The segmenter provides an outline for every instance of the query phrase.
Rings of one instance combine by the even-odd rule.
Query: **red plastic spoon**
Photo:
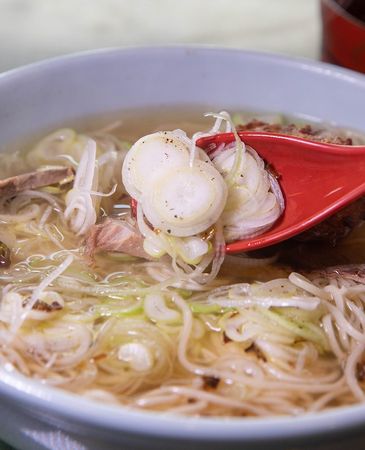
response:
[[[271,229],[258,236],[228,244],[226,249],[228,253],[232,253],[259,249],[283,241],[308,229],[327,218],[338,210],[365,194],[365,147],[359,146],[347,146],[315,142],[295,137],[271,133],[255,132],[240,132],[239,135],[243,142],[251,146],[280,176],[279,180],[285,199],[285,211]],[[221,143],[228,144],[235,140],[232,133],[226,133],[198,139],[197,145],[209,154],[217,148]]]

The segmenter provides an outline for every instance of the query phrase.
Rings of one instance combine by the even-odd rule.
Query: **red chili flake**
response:
[[[132,217],[136,218],[137,216],[137,206],[138,204],[136,199],[132,198],[130,200],[130,205],[131,209]]]

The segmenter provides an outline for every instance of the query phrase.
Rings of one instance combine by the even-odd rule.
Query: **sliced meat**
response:
[[[365,219],[365,197],[363,197],[338,212],[329,218],[305,232],[293,238],[302,242],[319,241],[324,241],[328,242],[332,245],[336,245],[337,241],[347,236],[351,230]],[[332,130],[319,129],[315,129],[310,125],[306,125],[302,127],[291,124],[287,125],[277,124],[272,124],[255,119],[247,123],[237,127],[238,131],[257,131],[278,133],[282,134],[295,136],[315,141],[346,145],[352,145],[352,139],[342,136],[335,136]]]
[[[323,129],[315,129],[310,125],[306,125],[302,127],[292,124],[283,125],[281,124],[272,124],[254,119],[247,123],[237,126],[237,131],[256,131],[277,133],[294,136],[315,141],[346,145],[352,145],[352,139],[347,137],[333,135],[333,132]]]
[[[365,220],[365,197],[362,197],[339,211],[331,217],[297,236],[295,239],[303,242],[314,241],[326,241],[333,245],[336,245],[337,241],[347,236],[353,228]]]
[[[22,191],[30,189],[34,189],[62,182],[67,180],[74,175],[73,169],[69,167],[58,168],[42,170],[26,173],[11,177],[6,179],[0,180],[0,196],[12,196]]]
[[[137,229],[135,222],[111,218],[107,218],[105,221],[92,227],[86,240],[86,254],[92,256],[95,252],[99,250],[124,253],[133,256],[141,257],[147,259],[152,259],[143,249],[143,237]]]

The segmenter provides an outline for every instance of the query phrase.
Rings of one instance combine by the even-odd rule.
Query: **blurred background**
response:
[[[239,48],[315,58],[319,58],[320,48],[320,25],[319,0],[126,0],[0,0],[0,71],[2,71],[45,58],[78,51],[109,47],[178,44],[196,44]]]

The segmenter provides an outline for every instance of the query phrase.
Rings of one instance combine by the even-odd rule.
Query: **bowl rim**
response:
[[[283,65],[289,67],[298,68],[298,66],[305,71],[320,73],[323,75],[358,84],[359,83],[365,86],[365,75],[354,70],[329,63],[300,56],[288,56],[283,54],[248,50],[243,49],[204,45],[176,45],[175,44],[160,46],[155,45],[147,46],[129,46],[121,48],[117,47],[109,47],[75,52],[43,59],[38,61],[26,64],[0,72],[0,84],[8,81],[14,78],[19,78],[40,70],[45,70],[54,68],[60,65],[69,64],[77,64],[81,63],[85,60],[113,57],[120,55],[151,53],[184,53],[188,54],[199,53],[231,54],[242,55],[246,58],[264,61]]]
[[[317,413],[309,413],[295,417],[269,417],[263,418],[249,417],[239,418],[205,417],[199,418],[137,410],[124,406],[105,405],[59,389],[43,385],[3,366],[0,370],[0,395],[28,407],[52,412],[64,418],[72,419],[87,426],[169,439],[194,440],[254,442],[303,437],[323,436],[361,426],[365,423],[365,405],[360,404],[333,409]],[[283,55],[245,50],[198,46],[177,46],[144,46],[91,50],[51,58],[0,73],[0,86],[10,80],[23,79],[34,72],[52,69],[65,64],[81,64],[86,60],[114,57],[136,53],[153,52],[166,54],[177,53],[197,53],[224,54],[231,53],[245,58],[259,60],[288,67],[299,68],[303,71],[318,72],[328,77],[341,79],[343,82],[355,84],[365,91],[365,76],[352,70],[300,57],[288,57]]]

